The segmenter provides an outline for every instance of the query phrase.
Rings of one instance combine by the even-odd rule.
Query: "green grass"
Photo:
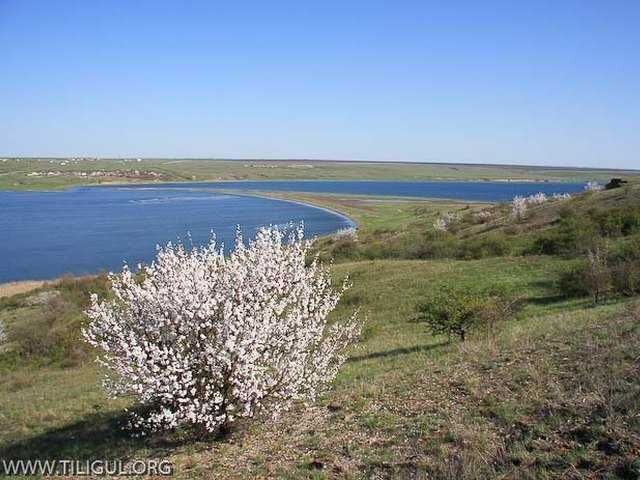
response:
[[[70,186],[112,182],[146,182],[155,181],[156,177],[145,174],[151,172],[162,181],[276,180],[483,180],[538,180],[567,181],[606,180],[624,175],[637,175],[638,171],[632,171],[516,166],[356,162],[342,162],[299,160],[243,160],[145,159],[140,162],[120,159],[110,159],[90,161],[63,159],[31,159],[0,160],[0,190],[58,189]],[[127,173],[127,178],[94,177],[77,177],[73,172],[89,172],[94,171],[112,172],[118,171]],[[33,177],[28,175],[33,172],[61,172],[60,176]]]
[[[5,370],[0,379],[0,409],[3,427],[0,431],[0,456],[27,456],[66,458],[139,457],[169,455],[185,476],[215,472],[222,476],[254,473],[285,474],[293,478],[308,474],[309,467],[323,465],[316,474],[328,476],[327,467],[335,464],[354,477],[361,468],[371,472],[390,470],[403,475],[398,449],[404,450],[407,441],[432,442],[429,432],[451,417],[441,417],[440,411],[427,408],[429,402],[446,402],[451,391],[431,392],[434,397],[411,398],[411,392],[421,392],[433,382],[430,371],[440,381],[450,374],[460,374],[452,367],[464,350],[459,346],[431,336],[423,325],[413,322],[415,306],[444,276],[462,285],[510,285],[526,295],[527,304],[519,320],[505,328],[498,338],[488,342],[479,334],[463,347],[481,349],[483,344],[507,357],[512,344],[530,341],[531,334],[556,330],[581,330],[583,323],[621,311],[622,305],[616,302],[593,310],[587,301],[570,301],[559,298],[550,279],[565,263],[552,257],[521,257],[505,259],[499,263],[489,259],[474,261],[376,261],[339,264],[333,270],[337,279],[349,273],[353,284],[336,314],[345,314],[356,305],[368,319],[362,339],[336,381],[334,390],[319,405],[273,424],[269,422],[241,426],[231,441],[201,442],[176,434],[141,440],[129,439],[120,429],[125,419],[121,411],[126,402],[106,400],[100,389],[97,370],[88,358],[81,358],[76,365],[63,367],[53,361],[49,366],[30,364]],[[34,307],[22,307],[29,293],[2,308],[5,318],[12,315],[11,326],[34,314]],[[515,406],[493,399],[500,416],[520,415],[511,411]],[[428,454],[416,468],[427,468],[429,462],[439,463]],[[273,454],[282,449],[286,453],[275,462]]]

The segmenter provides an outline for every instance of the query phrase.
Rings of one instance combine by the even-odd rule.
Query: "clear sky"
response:
[[[529,164],[640,168],[640,1],[425,1],[224,1],[130,1],[0,0],[0,155],[303,158]]]

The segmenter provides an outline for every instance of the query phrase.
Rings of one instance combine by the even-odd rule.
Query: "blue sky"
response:
[[[310,158],[529,164],[640,168],[640,1],[437,2],[421,1],[224,2],[212,1],[52,1],[0,0],[0,155],[58,155],[267,158]]]

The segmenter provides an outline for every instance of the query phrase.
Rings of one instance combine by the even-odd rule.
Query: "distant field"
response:
[[[630,170],[559,168],[542,167],[450,164],[353,162],[290,160],[141,159],[107,159],[96,160],[58,159],[0,159],[0,190],[57,189],[75,185],[139,182],[183,181],[258,180],[294,180],[298,179],[323,180],[475,180],[568,181],[607,180],[612,177],[638,175],[639,171]]]

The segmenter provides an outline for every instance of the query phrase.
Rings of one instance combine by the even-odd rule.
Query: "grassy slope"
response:
[[[459,180],[500,180],[504,179],[574,181],[599,180],[603,181],[616,176],[638,174],[629,171],[511,166],[390,163],[338,162],[299,160],[282,161],[242,160],[144,160],[140,162],[117,160],[81,161],[70,161],[65,165],[61,165],[59,160],[22,159],[0,162],[0,190],[53,189],[82,184],[112,182],[153,181],[141,174],[136,176],[131,173],[136,170],[143,172],[151,171],[163,175],[162,181],[190,181],[294,179],[397,180],[425,180],[436,179]],[[27,177],[28,173],[45,171],[76,172],[80,171],[89,172],[97,170],[129,172],[134,177],[129,179],[95,178],[89,179],[67,175],[48,177]]]
[[[179,477],[235,478],[256,476],[294,478],[364,477],[405,478],[429,473],[435,478],[603,478],[633,478],[640,447],[638,360],[640,331],[638,318],[624,312],[628,302],[616,301],[593,309],[587,299],[566,300],[559,296],[553,279],[572,262],[557,257],[535,256],[472,260],[381,260],[338,263],[334,268],[337,279],[349,273],[354,286],[344,299],[337,315],[359,305],[368,318],[363,338],[335,383],[335,387],[320,403],[275,421],[242,425],[227,440],[202,442],[176,434],[136,441],[119,432],[124,402],[106,400],[99,389],[97,369],[81,356],[73,363],[60,358],[47,365],[0,363],[0,456],[79,458],[168,456],[177,464]],[[524,294],[527,303],[519,319],[506,325],[493,338],[477,335],[463,345],[445,343],[411,320],[416,304],[444,277],[463,285],[507,285]],[[346,212],[360,222],[364,236],[382,229],[398,230],[424,228],[437,210],[455,207],[459,204],[361,199],[314,196],[313,201]],[[42,315],[44,307],[24,305],[31,293],[0,300],[0,317],[11,330]],[[50,320],[55,330],[63,320],[77,325],[87,289],[100,287],[88,282],[59,287],[66,304],[64,315]]]

